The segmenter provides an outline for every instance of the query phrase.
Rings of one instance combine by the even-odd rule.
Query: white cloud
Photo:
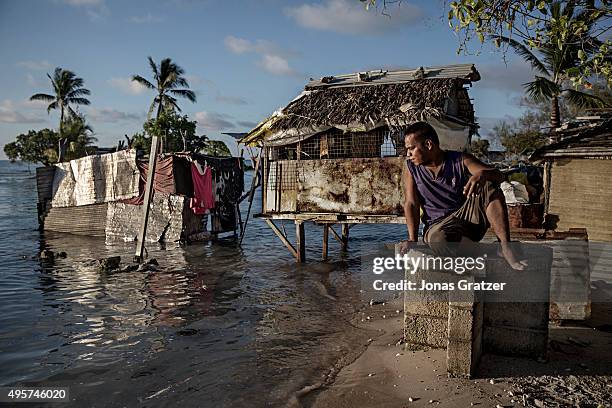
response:
[[[147,15],[139,16],[134,16],[129,19],[130,22],[138,24],[142,24],[159,23],[163,21],[164,20],[160,17],[154,16],[150,13],[145,14]]]
[[[275,75],[294,75],[295,71],[289,67],[289,64],[287,60],[277,55],[272,55],[264,54],[258,64],[260,66],[266,71]]]
[[[46,70],[50,69],[52,65],[46,60],[38,61],[34,61],[31,60],[27,61],[21,61],[16,63],[16,66],[25,68],[31,70]]]
[[[366,10],[363,3],[353,0],[328,0],[322,4],[315,3],[285,8],[285,14],[296,21],[301,26],[315,30],[337,32],[347,34],[381,34],[398,30],[402,28],[419,23],[423,18],[423,13],[418,6],[404,1],[389,5],[383,14],[382,9]]]
[[[45,122],[45,119],[39,115],[34,115],[26,113],[23,113],[17,110],[15,104],[10,100],[6,99],[0,103],[0,123],[40,123]]]
[[[232,36],[227,36],[224,41],[227,48],[234,53],[239,54],[244,53],[248,51],[252,51],[253,46],[251,42],[245,39],[239,38]]]
[[[141,94],[147,90],[147,89],[139,83],[128,78],[115,77],[108,80],[109,85],[114,88],[119,90],[125,93],[133,95],[137,95]]]
[[[232,52],[236,54],[253,53],[260,55],[257,65],[266,71],[274,75],[296,75],[296,71],[291,68],[289,64],[288,58],[296,55],[296,53],[282,48],[272,42],[264,40],[260,40],[252,41],[245,39],[232,36],[227,36],[224,41],[226,47]]]
[[[91,119],[95,121],[102,122],[106,122],[113,123],[121,121],[135,121],[144,119],[145,115],[144,114],[128,113],[120,111],[110,108],[103,108],[99,109],[93,108],[88,109],[88,114]]]
[[[204,129],[211,131],[229,130],[235,127],[234,123],[229,119],[231,119],[230,115],[213,112],[202,111],[195,113],[195,119],[198,123],[198,126]]]

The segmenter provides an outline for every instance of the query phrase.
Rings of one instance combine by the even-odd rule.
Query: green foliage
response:
[[[4,151],[10,161],[20,160],[33,163],[41,163],[44,165],[50,165],[58,162],[58,154],[61,141],[66,145],[67,150],[63,160],[70,160],[82,157],[86,155],[94,153],[95,149],[92,144],[96,139],[91,128],[86,122],[82,115],[77,115],[69,118],[64,123],[63,128],[63,138],[57,132],[51,129],[31,130],[27,133],[18,135],[15,141],[5,145]]]
[[[132,146],[149,153],[151,146],[151,136],[156,135],[162,139],[163,152],[171,152],[190,151],[197,152],[205,147],[208,140],[207,136],[196,136],[196,121],[190,121],[186,115],[182,116],[172,111],[162,111],[158,119],[150,119],[144,123],[143,128],[144,132],[135,134],[133,138]]]
[[[485,139],[479,138],[472,140],[470,147],[471,153],[478,158],[482,160],[486,158],[488,154],[488,151],[490,146],[490,142]]]
[[[33,163],[41,163],[47,166],[57,162],[57,151],[60,138],[58,133],[50,129],[44,129],[37,131],[32,129],[27,133],[18,135],[15,141],[9,143],[4,146],[4,151],[10,161],[20,160]]]
[[[526,150],[536,149],[542,146],[546,140],[545,136],[541,133],[537,124],[538,118],[528,113],[513,123],[506,121],[501,121],[493,127],[491,138],[499,139],[506,150],[506,158],[511,158],[522,153]]]
[[[200,153],[211,156],[226,157],[231,157],[231,153],[229,149],[223,141],[213,140],[208,140],[205,147],[199,151]]]
[[[95,152],[95,148],[91,145],[97,140],[93,135],[93,130],[90,125],[87,124],[84,115],[80,114],[76,114],[69,117],[64,123],[62,127],[62,135],[67,147],[67,149],[64,160],[70,160],[79,158]]]
[[[231,152],[222,141],[209,140],[207,136],[203,135],[200,136],[196,135],[196,128],[197,122],[189,120],[188,116],[184,115],[180,115],[172,111],[162,111],[160,115],[159,119],[149,119],[143,126],[143,131],[133,135],[132,142],[132,147],[145,151],[147,154],[150,152],[152,136],[156,135],[161,138],[163,147],[162,151],[168,153],[186,151],[200,153],[212,156],[231,156]]]
[[[153,73],[154,81],[152,82],[139,75],[133,75],[132,80],[149,89],[158,91],[150,107],[148,114],[148,119],[157,105],[157,113],[156,118],[159,118],[162,112],[166,112],[181,111],[177,103],[176,97],[185,98],[194,103],[196,102],[196,96],[194,92],[190,90],[188,82],[184,76],[184,70],[173,62],[168,58],[163,59],[158,66],[151,57],[148,57],[150,67]],[[179,90],[178,87],[185,87]]]
[[[576,62],[575,66],[565,68],[559,71],[576,85],[584,84],[593,74],[599,75],[607,80],[608,84],[612,84],[612,61],[610,57],[610,48],[612,44],[609,39],[599,40],[609,28],[609,19],[611,15],[610,1],[575,0],[571,1],[543,0],[537,2],[530,0],[456,0],[449,3],[448,21],[451,28],[458,34],[460,41],[458,53],[467,51],[468,44],[476,37],[482,43],[489,38],[496,46],[503,47],[500,38],[506,37],[525,47],[525,51],[535,49],[551,51],[555,49],[561,52],[562,57],[556,61],[550,61],[552,65],[562,63],[565,58]],[[555,77],[551,79],[555,84],[559,78]]]

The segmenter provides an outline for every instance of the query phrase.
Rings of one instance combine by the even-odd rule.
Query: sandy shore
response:
[[[357,359],[341,368],[327,386],[311,392],[301,399],[302,405],[316,407],[420,407],[428,406],[447,407],[519,407],[523,406],[544,407],[570,406],[593,407],[612,407],[612,334],[610,330],[612,319],[612,303],[593,304],[593,320],[550,328],[550,349],[548,361],[485,355],[481,362],[478,378],[472,380],[447,378],[445,350],[431,349],[409,350],[401,343],[403,314],[401,298],[384,304],[370,306],[359,315],[354,324],[378,334],[369,341],[365,350]]]

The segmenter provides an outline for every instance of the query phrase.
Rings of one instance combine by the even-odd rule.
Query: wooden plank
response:
[[[147,177],[143,206],[143,214],[141,227],[138,235],[134,260],[136,262],[142,262],[144,250],[144,243],[146,235],[147,226],[150,210],[150,204],[153,192],[153,183],[159,146],[159,138],[155,134],[152,138]]]
[[[273,222],[273,221],[269,219],[265,219],[266,222],[287,248],[296,259],[298,258],[298,254],[294,246],[289,242],[285,236]]]
[[[257,214],[253,217],[260,218],[265,218],[283,220],[293,220],[310,221],[318,223],[329,223],[333,224],[337,223],[362,224],[405,224],[405,219],[403,216],[395,215],[378,215],[346,214],[324,213],[277,213],[273,214],[267,213]]]
[[[339,242],[342,242],[342,240],[340,236],[338,234],[333,228],[332,225],[334,224],[330,224],[329,227],[332,233],[334,238]]]
[[[322,259],[323,261],[327,261],[328,257],[328,241],[330,224],[324,224],[323,227],[323,232],[322,253]]]

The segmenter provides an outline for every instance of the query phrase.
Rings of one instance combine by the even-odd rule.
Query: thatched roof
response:
[[[556,132],[555,136],[560,138],[560,141],[542,147],[536,150],[529,158],[534,161],[547,160],[563,157],[576,158],[612,158],[612,119],[606,119],[599,122],[596,122],[573,128],[561,129]]]
[[[367,131],[382,126],[399,127],[429,117],[443,117],[449,97],[464,84],[480,78],[472,64],[443,67],[391,72],[381,71],[323,78],[309,82],[301,94],[280,111],[276,112],[248,133],[240,142],[252,145],[260,143],[264,140],[270,144],[285,144],[303,140],[317,133],[333,128],[349,131]]]

